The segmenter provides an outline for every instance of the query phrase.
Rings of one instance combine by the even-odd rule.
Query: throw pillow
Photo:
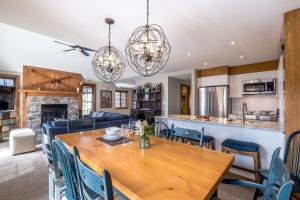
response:
[[[96,118],[101,117],[103,117],[104,113],[105,112],[93,112],[92,115],[92,117]]]

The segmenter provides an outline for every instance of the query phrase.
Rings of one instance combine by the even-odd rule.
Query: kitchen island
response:
[[[215,138],[215,142],[216,150],[219,151],[221,150],[221,142],[228,138],[244,141],[257,143],[260,147],[259,150],[260,154],[261,166],[263,168],[269,168],[272,155],[273,151],[278,147],[282,147],[281,153],[281,157],[283,154],[285,143],[285,138],[284,129],[277,122],[263,121],[248,121],[243,125],[240,120],[230,120],[226,118],[218,118],[212,117],[208,120],[201,119],[196,116],[190,115],[170,115],[166,116],[156,116],[154,120],[164,122],[170,127],[174,124],[174,127],[189,128],[187,129],[201,130],[204,126],[205,135],[213,136]],[[248,169],[253,169],[253,161],[251,157],[247,156],[236,155],[235,162],[234,164]]]

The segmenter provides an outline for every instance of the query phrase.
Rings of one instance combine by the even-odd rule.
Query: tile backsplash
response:
[[[247,105],[248,111],[253,111],[258,112],[262,110],[272,111],[276,113],[276,111],[279,106],[279,98],[274,95],[248,95],[250,96],[245,96],[242,98],[233,98],[232,101],[232,113],[241,113],[242,111],[242,104],[245,102]]]

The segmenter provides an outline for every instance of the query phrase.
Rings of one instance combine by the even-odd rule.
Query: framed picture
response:
[[[100,107],[103,108],[112,108],[112,91],[105,90],[101,90],[100,93]]]

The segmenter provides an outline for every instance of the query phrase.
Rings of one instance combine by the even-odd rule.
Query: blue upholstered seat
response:
[[[174,130],[173,135],[179,137],[186,138],[192,140],[198,141],[200,140],[201,132],[200,132],[197,130],[188,129],[184,128],[176,127]],[[206,135],[203,135],[203,143],[208,143],[215,139],[214,138],[214,137]]]
[[[246,142],[232,139],[227,139],[222,142],[222,146],[224,146],[235,150],[249,152],[258,152],[259,150],[259,145],[255,143],[250,142]]]
[[[204,135],[203,138],[203,143],[210,143],[213,139],[214,141],[214,137],[206,135]]]

